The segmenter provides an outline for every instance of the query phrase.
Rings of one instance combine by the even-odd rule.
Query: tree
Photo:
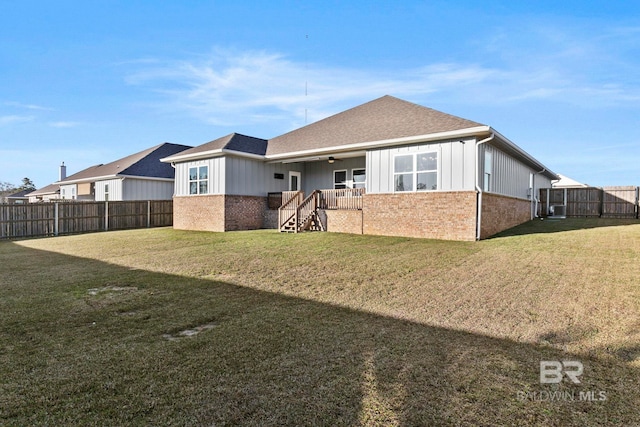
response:
[[[8,182],[0,182],[0,203],[5,203],[6,201],[6,196],[10,195],[16,192],[17,191],[14,185]]]
[[[34,183],[27,177],[26,177],[22,179],[22,185],[16,190],[20,191],[25,190],[34,191],[36,188]]]
[[[0,193],[9,192],[9,191],[13,191],[15,190],[15,186],[12,184],[8,182],[0,182]]]

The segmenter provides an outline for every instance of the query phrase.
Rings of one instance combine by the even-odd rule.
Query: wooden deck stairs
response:
[[[320,220],[318,212],[319,200],[320,193],[317,189],[306,198],[302,200],[302,193],[298,192],[281,206],[279,210],[279,228],[280,232],[295,233],[306,231],[325,231],[324,226]]]

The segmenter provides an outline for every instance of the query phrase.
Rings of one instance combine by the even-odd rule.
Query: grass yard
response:
[[[271,230],[220,234],[148,229],[0,243],[0,425],[484,425],[640,425],[640,221],[574,219],[562,221],[535,221],[483,242],[452,242],[323,233],[284,235]],[[539,366],[542,361],[580,361],[585,367],[579,383],[539,384]]]

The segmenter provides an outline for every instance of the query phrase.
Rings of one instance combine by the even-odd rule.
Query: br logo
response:
[[[584,369],[583,364],[577,361],[540,361],[540,384],[549,384],[560,383],[565,375],[575,384],[579,384],[580,380],[577,378],[583,373]]]

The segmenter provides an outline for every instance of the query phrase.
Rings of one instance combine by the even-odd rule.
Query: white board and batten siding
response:
[[[123,200],[123,193],[122,178],[115,178],[113,179],[104,180],[100,181],[96,181],[95,186],[95,201],[106,201],[106,190],[108,185],[108,201],[116,201]]]
[[[495,147],[488,145],[482,145],[479,162],[479,182],[482,187],[484,185],[485,161],[486,153],[491,152],[491,169],[490,187],[488,191],[492,193],[524,199],[531,199],[531,195],[537,195],[540,188],[549,188],[552,180],[540,173],[541,171],[535,170]]]
[[[296,163],[286,164],[276,163],[272,164],[257,160],[242,157],[230,156],[224,156],[207,159],[175,164],[175,196],[189,196],[189,167],[209,166],[208,185],[208,194],[218,194],[260,196],[266,197],[268,192],[275,192],[288,191],[289,179],[289,171],[302,171],[302,166]],[[283,179],[275,179],[275,173],[282,174]]]
[[[266,163],[262,161],[242,157],[228,156],[226,158],[227,165],[226,182],[226,194],[233,195],[264,196],[266,197],[268,192],[280,192],[289,190],[289,171],[303,172],[303,165],[296,163],[283,164],[281,163]],[[274,174],[282,174],[283,179],[276,179]]]
[[[217,157],[213,158],[175,164],[175,196],[184,196],[189,195],[189,169],[193,167],[208,166],[208,194],[224,194],[225,184],[226,157]]]
[[[396,155],[429,152],[438,152],[438,191],[462,191],[467,190],[471,191],[475,189],[475,139],[466,139],[464,140],[449,140],[400,146],[373,150],[369,150],[366,155],[366,183],[367,193],[394,193],[394,159]]]
[[[172,200],[174,189],[174,184],[173,180],[142,179],[134,178],[125,178],[122,184],[122,188],[123,198],[120,200]],[[109,200],[115,200],[111,196]]]
[[[75,198],[77,191],[77,184],[67,184],[65,185],[60,185],[60,193],[59,197],[62,199],[71,199]]]

